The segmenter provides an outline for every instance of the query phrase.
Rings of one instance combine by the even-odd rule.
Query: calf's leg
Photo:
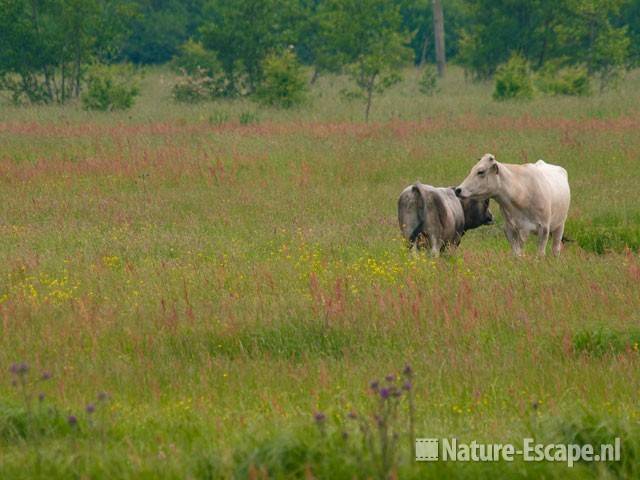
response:
[[[441,241],[434,235],[429,233],[428,237],[430,246],[430,250],[431,256],[435,257],[439,257],[442,246],[443,246]]]

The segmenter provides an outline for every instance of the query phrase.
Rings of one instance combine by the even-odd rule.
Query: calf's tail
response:
[[[415,213],[417,220],[416,226],[410,235],[409,240],[412,245],[415,242],[423,230],[425,220],[424,215],[424,200],[419,187],[417,183],[412,186],[411,191],[415,207]]]

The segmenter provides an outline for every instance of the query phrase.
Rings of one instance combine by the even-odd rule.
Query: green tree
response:
[[[305,101],[308,87],[306,76],[299,63],[295,55],[292,51],[288,50],[280,54],[271,54],[264,60],[263,71],[264,73],[262,81],[256,91],[256,98],[263,104],[285,108],[290,108],[299,105]]]
[[[629,45],[628,28],[623,23],[622,8],[628,0],[477,0],[465,2],[467,21],[461,35],[459,61],[477,77],[488,77],[515,52],[528,61],[534,69],[539,69],[549,60],[559,62],[564,66],[585,65],[590,75],[599,77],[602,89],[612,80],[629,59]]]
[[[126,13],[126,9],[119,9],[117,0],[45,0],[37,1],[15,0],[0,0],[0,87],[10,90],[16,103],[25,100],[38,103],[64,102],[79,95],[86,64],[91,60],[104,58],[121,37],[122,23],[114,16]],[[109,24],[109,28],[102,27]]]
[[[302,12],[300,2],[296,0],[235,0],[231,2],[224,0],[210,0],[205,7],[205,21],[200,31],[203,43],[209,49],[215,51],[229,82],[229,95],[253,93],[263,77],[263,67],[265,58],[273,52],[285,49],[296,42],[296,29],[299,24]]]
[[[141,64],[157,64],[169,61],[178,51],[179,46],[196,33],[202,21],[202,13],[204,0],[128,0],[136,12],[130,23],[131,34],[127,39],[122,55],[125,60]]]
[[[626,25],[619,27],[614,26],[615,19],[619,17],[621,8],[626,0],[566,0],[567,10],[563,21],[556,28],[559,45],[556,52],[566,60],[568,64],[585,64],[589,74],[597,77],[600,81],[600,91],[604,90],[612,81],[616,79],[628,59],[630,40],[627,34],[628,27]]]
[[[338,64],[347,66],[347,71],[358,88],[358,93],[365,98],[365,119],[368,120],[374,94],[382,92],[400,80],[398,69],[405,63],[410,60],[411,52],[404,44],[408,37],[402,33],[402,18],[399,6],[384,0],[327,0],[320,18],[323,33],[322,38],[331,49],[333,57]]]

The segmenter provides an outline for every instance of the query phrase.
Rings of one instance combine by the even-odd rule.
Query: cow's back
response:
[[[433,212],[438,212],[441,228],[441,237],[447,243],[452,243],[457,244],[464,231],[464,213],[460,202],[451,188],[434,187],[428,186],[427,190],[427,207],[430,207]]]
[[[546,163],[544,160],[538,160],[534,165],[539,172],[544,181],[546,187],[544,194],[550,203],[551,211],[550,225],[552,230],[565,223],[570,204],[570,189],[568,181],[568,172],[562,167]]]

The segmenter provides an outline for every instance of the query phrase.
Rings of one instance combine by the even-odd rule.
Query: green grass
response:
[[[586,98],[537,97],[527,103],[493,102],[490,84],[465,83],[462,72],[452,68],[435,97],[418,94],[418,74],[407,70],[404,82],[374,101],[371,124],[362,123],[364,105],[341,98],[344,78],[322,77],[307,106],[289,111],[263,109],[247,100],[184,106],[170,100],[171,75],[159,70],[147,73],[138,104],[130,112],[90,114],[78,106],[17,108],[1,104],[0,141],[0,478],[305,478],[364,478],[377,475],[376,453],[362,448],[357,428],[344,440],[350,410],[366,416],[378,404],[367,385],[410,363],[414,370],[416,435],[503,443],[533,436],[542,441],[623,438],[623,461],[618,464],[580,464],[572,469],[552,463],[420,464],[408,460],[406,425],[398,419],[401,447],[393,469],[402,478],[533,478],[637,478],[640,437],[638,325],[640,318],[640,259],[638,255],[640,159],[640,75],[632,71],[619,91]],[[532,242],[524,259],[513,259],[499,224],[469,232],[456,253],[438,260],[409,256],[401,240],[395,213],[398,192],[417,179],[435,185],[456,185],[485,151],[505,162],[546,161],[564,166],[569,173],[573,199],[566,234],[571,240],[560,258],[536,259]],[[31,366],[25,389],[13,385],[9,366],[22,360]],[[313,412],[327,414],[325,431],[314,426]],[[37,380],[44,370],[54,374],[50,381]],[[109,392],[109,401],[97,401],[99,392]],[[68,425],[67,416],[77,416],[77,425]]]

